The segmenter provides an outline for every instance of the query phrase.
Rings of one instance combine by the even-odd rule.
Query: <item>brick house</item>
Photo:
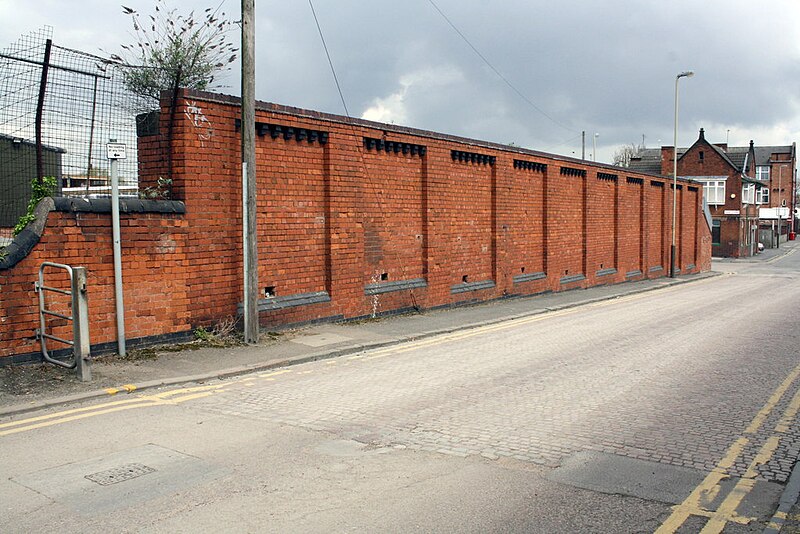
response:
[[[795,232],[796,186],[796,144],[791,145],[755,147],[756,178],[763,187],[757,188],[756,203],[759,208],[759,218],[761,227],[762,241],[767,246],[772,246],[773,234],[780,233],[783,240],[787,239],[790,233]],[[729,152],[733,154],[742,153],[745,149],[741,147],[731,147]]]
[[[706,140],[704,129],[700,128],[698,140],[688,148],[678,148],[678,177],[704,183],[704,198],[712,215],[712,255],[720,257],[740,257],[751,256],[757,252],[759,220],[759,201],[769,197],[769,182],[758,179],[757,172],[758,164],[757,151],[752,140],[748,147],[733,147],[729,149],[726,144],[713,144]],[[631,161],[630,168],[642,172],[655,172],[665,175],[672,175],[674,147],[661,147],[661,149],[644,149]],[[758,153],[763,157],[766,151]]]

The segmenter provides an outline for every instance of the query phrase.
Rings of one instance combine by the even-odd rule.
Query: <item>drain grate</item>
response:
[[[131,463],[115,468],[91,474],[85,476],[85,478],[103,486],[108,486],[132,479],[154,472],[155,469],[139,463]]]

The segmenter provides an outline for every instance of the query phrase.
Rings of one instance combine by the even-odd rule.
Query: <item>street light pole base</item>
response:
[[[670,263],[670,275],[669,273],[670,278],[675,278],[676,274],[676,246],[671,244]]]

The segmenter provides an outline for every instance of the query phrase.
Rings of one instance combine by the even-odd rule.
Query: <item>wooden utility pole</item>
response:
[[[258,260],[256,230],[256,174],[255,151],[255,0],[242,0],[241,7],[242,16],[241,25],[242,30],[241,41],[241,77],[242,109],[241,125],[242,143],[243,216],[244,311],[244,339],[246,343],[257,343],[259,336],[258,307]]]

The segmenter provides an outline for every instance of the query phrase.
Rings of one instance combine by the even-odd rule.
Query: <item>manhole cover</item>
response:
[[[140,463],[133,463],[110,469],[85,476],[85,478],[103,486],[107,486],[115,484],[142,476],[153,472],[156,470]]]

